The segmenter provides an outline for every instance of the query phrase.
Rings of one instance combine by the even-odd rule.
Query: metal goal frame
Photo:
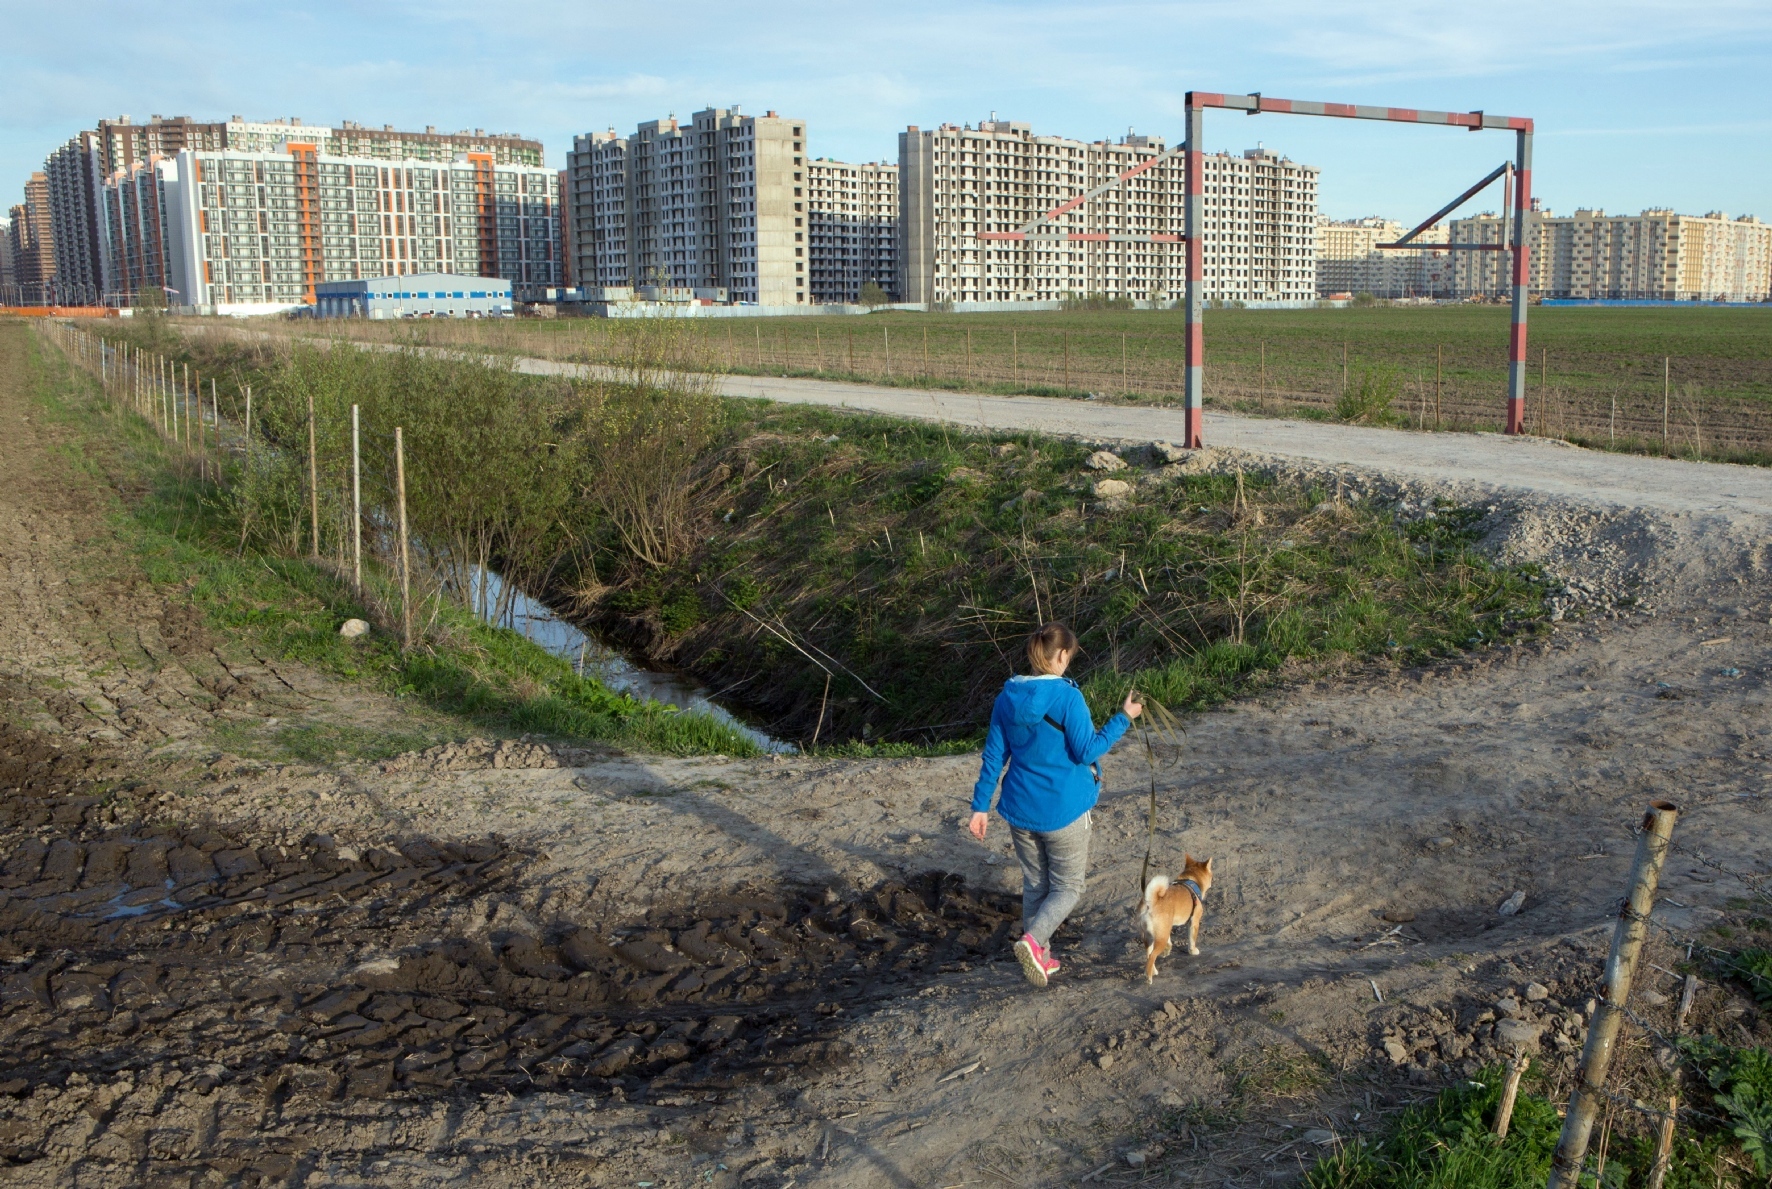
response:
[[[1505,433],[1524,433],[1529,255],[1525,223],[1530,209],[1533,121],[1529,118],[1492,115],[1479,110],[1465,113],[1267,98],[1258,92],[1241,95],[1188,91],[1185,97],[1186,140],[1098,187],[1058,205],[1015,231],[983,231],[976,238],[993,241],[1126,242],[1184,244],[1186,253],[1185,298],[1186,319],[1184,397],[1184,446],[1203,447],[1204,328],[1204,180],[1203,115],[1207,108],[1241,111],[1248,115],[1271,113],[1432,125],[1476,131],[1513,131],[1516,136],[1515,160],[1503,164],[1399,240],[1379,247],[1392,250],[1413,247],[1415,238],[1499,177],[1510,175],[1513,213],[1505,243],[1489,244],[1435,244],[1447,250],[1503,251],[1512,252],[1512,310]],[[1052,221],[1178,153],[1185,154],[1184,234],[1145,235],[1069,232],[1054,226]]]

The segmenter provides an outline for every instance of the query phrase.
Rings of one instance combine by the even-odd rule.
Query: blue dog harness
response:
[[[1192,879],[1185,879],[1179,882],[1181,886],[1186,888],[1195,896],[1196,900],[1203,904],[1204,900],[1204,893],[1197,882]]]

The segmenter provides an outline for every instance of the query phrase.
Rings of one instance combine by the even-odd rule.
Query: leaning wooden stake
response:
[[[320,555],[320,533],[318,515],[317,469],[317,446],[315,416],[312,393],[307,396],[307,411],[309,446],[310,494],[311,529],[312,536],[311,549],[312,557],[317,561]]]
[[[1506,1139],[1521,1080],[1530,1062],[1529,1057],[1522,1052],[1516,1051],[1515,1057],[1511,1062],[1498,1106],[1494,1126],[1494,1132],[1498,1140]]]
[[[352,418],[352,487],[353,509],[353,578],[354,586],[360,597],[362,589],[361,550],[362,526],[360,468],[360,432],[359,405],[353,404],[351,408]]]
[[[1570,1102],[1547,1184],[1550,1189],[1576,1189],[1584,1163],[1595,1116],[1606,1097],[1604,1086],[1624,1016],[1637,961],[1645,938],[1661,868],[1665,860],[1678,809],[1669,802],[1652,802],[1644,817],[1627,900],[1619,915],[1606,965],[1604,995],[1589,1028],[1576,1088]]]
[[[400,560],[403,648],[411,649],[410,567],[408,541],[408,532],[403,454],[403,429],[397,426],[394,431]]]

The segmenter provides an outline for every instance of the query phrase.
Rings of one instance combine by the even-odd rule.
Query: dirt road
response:
[[[1387,1107],[1497,1055],[1486,1005],[1535,981],[1546,1065],[1566,1079],[1645,801],[1671,798],[1685,809],[1657,918],[1663,945],[1690,936],[1742,891],[1724,871],[1765,869],[1772,759],[1766,700],[1772,665],[1772,591],[1761,512],[1665,482],[1665,500],[1712,498],[1722,513],[1669,504],[1600,514],[1542,489],[1498,529],[1506,548],[1627,571],[1654,614],[1593,615],[1528,648],[1482,651],[1433,670],[1354,672],[1195,718],[1183,753],[1162,756],[1157,861],[1212,855],[1217,873],[1199,958],[1171,958],[1148,988],[1130,928],[1150,777],[1138,750],[1109,757],[1089,894],[1056,943],[1067,969],[1045,994],[1029,990],[1006,955],[1017,888],[1000,822],[982,847],[959,830],[976,760],[662,759],[565,752],[529,741],[443,747],[382,764],[302,765],[224,753],[217,723],[339,713],[397,725],[403,708],[201,636],[180,591],[143,585],[109,516],[115,495],[69,456],[76,432],[48,416],[29,387],[23,331],[0,325],[0,671],[13,724],[0,735],[0,1178],[11,1184],[906,1186],[1151,1181],[1286,1182],[1318,1148],[1313,1128],[1344,1137],[1374,1127]],[[1579,452],[1467,437],[1372,434],[1395,443],[1466,441],[1552,465]],[[1690,470],[1728,475],[1740,500],[1766,499],[1759,472]],[[1341,456],[1368,440],[1308,426]],[[1078,416],[1162,417],[1079,405]],[[1525,909],[1504,918],[1496,906],[1519,890]]]

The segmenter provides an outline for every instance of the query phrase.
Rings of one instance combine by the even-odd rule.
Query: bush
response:
[[[1357,384],[1345,390],[1334,405],[1334,414],[1337,420],[1352,424],[1382,424],[1393,419],[1392,404],[1403,388],[1401,376],[1394,368],[1369,368],[1361,369]]]
[[[889,304],[891,300],[890,295],[877,283],[870,281],[863,284],[860,289],[858,298],[859,304],[872,308]]]

